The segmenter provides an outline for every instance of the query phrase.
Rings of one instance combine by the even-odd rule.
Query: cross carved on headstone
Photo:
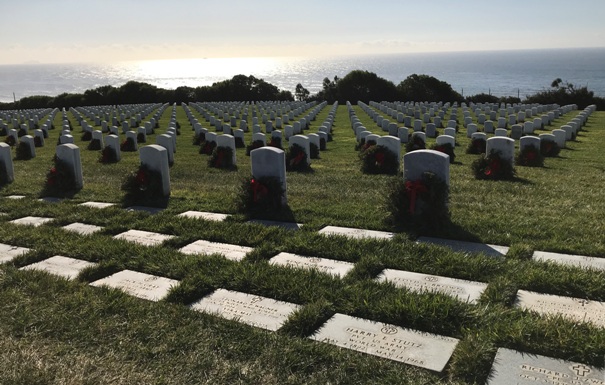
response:
[[[591,369],[587,366],[582,364],[578,364],[570,367],[576,374],[578,376],[583,377],[587,375],[587,374],[591,372]]]

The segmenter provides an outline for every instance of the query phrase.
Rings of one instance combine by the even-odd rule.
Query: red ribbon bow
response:
[[[416,181],[406,181],[405,186],[406,190],[409,195],[410,202],[409,209],[410,214],[415,215],[415,209],[417,194],[429,192],[426,186],[420,179]]]
[[[385,156],[384,153],[380,152],[377,152],[375,155],[375,160],[378,166],[382,166],[385,160]]]
[[[295,158],[294,157],[290,163],[292,165],[298,165],[306,155],[305,153],[301,151],[301,152],[298,153]]]
[[[258,203],[258,201],[262,199],[268,194],[268,190],[266,186],[263,184],[259,182],[254,179],[252,179],[250,183],[252,188],[253,196],[253,201],[254,203]]]
[[[223,164],[223,160],[225,153],[224,155],[224,151],[220,150],[217,153],[217,157],[215,163],[215,167],[219,167]]]

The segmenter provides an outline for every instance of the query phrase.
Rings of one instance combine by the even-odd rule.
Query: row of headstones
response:
[[[462,103],[461,106],[464,117],[470,116],[471,110],[478,119],[487,120],[488,114],[490,119],[495,121],[499,117],[507,117],[514,114],[524,113],[520,117],[524,119],[525,117],[529,118],[560,108],[555,104],[546,105],[534,104],[499,104],[495,103],[477,104],[472,103],[467,107],[466,103]],[[452,111],[452,115],[456,114],[458,106],[457,102],[452,104],[440,102],[424,103],[404,102],[384,102],[378,103],[370,101],[370,105],[393,118],[400,117],[400,113],[417,119],[424,118],[427,113],[430,118],[438,116],[443,120],[451,105]],[[481,117],[482,113],[485,116]]]
[[[496,113],[492,112],[488,120],[485,114],[479,114],[477,118],[477,123],[485,126],[484,130],[489,133],[494,131],[494,121],[497,120],[496,128],[505,128],[509,125],[517,124],[517,122],[523,122],[526,130],[531,130],[549,125],[562,114],[568,112],[566,107],[550,111],[550,112],[537,117],[530,121],[525,120],[532,117],[532,110],[521,111],[516,114],[509,115],[508,119],[504,117],[497,118]],[[453,108],[448,119],[445,123],[445,111],[441,110],[438,114],[431,118],[431,113],[423,113],[423,119],[419,119],[420,112],[416,111],[417,117],[407,116],[400,112],[390,109],[387,112],[391,118],[397,119],[397,123],[403,123],[406,127],[415,129],[414,131],[422,131],[424,125],[430,131],[436,128],[442,128],[444,123],[449,127],[457,128],[458,124],[458,114],[457,109]],[[362,108],[376,123],[380,127],[386,131],[388,126],[391,122],[379,113],[375,109],[384,110],[386,107],[373,101],[368,105],[362,102],[357,102]],[[463,110],[463,126],[466,128],[474,122],[469,109]],[[532,107],[537,111],[539,107]]]
[[[296,126],[300,124],[302,130],[307,129],[310,124],[325,105],[325,102],[317,106],[313,103],[309,103],[305,104],[304,108],[298,108],[290,113],[279,116],[273,112],[269,115],[263,114],[260,121],[254,110],[252,113],[252,122],[253,132],[260,132],[260,125],[261,119],[265,127],[265,131],[270,134],[273,129],[281,129],[286,127],[291,120],[297,120],[292,122],[293,129],[297,130]],[[222,131],[231,134],[230,130],[237,126],[238,117],[234,115],[230,116],[226,114],[222,118],[214,116],[206,104],[199,104],[191,103],[191,106],[197,110],[211,126],[215,127],[216,131]],[[248,113],[244,113],[239,122],[239,128],[245,132],[249,130],[247,121],[248,117]],[[186,108],[191,123],[191,112]],[[200,121],[193,120],[192,126]],[[302,114],[304,117],[298,119]]]
[[[374,116],[374,121],[380,121],[382,130],[387,132],[392,136],[398,136],[403,143],[408,141],[409,132],[417,133],[422,132],[422,124],[415,124],[413,129],[406,127],[401,127],[394,123],[380,117],[367,105],[362,102],[358,102],[362,108],[370,117]],[[564,141],[573,139],[588,117],[577,117],[559,129],[553,130],[553,134],[557,136],[557,141],[560,146],[564,145]],[[519,139],[524,135],[532,135],[538,127],[543,128],[540,119],[535,124],[526,121],[524,125],[512,124],[510,136],[514,139]],[[486,121],[484,127],[484,133],[493,133],[497,136],[508,136],[508,130],[502,126],[495,129],[491,121]],[[358,119],[352,119],[352,126],[359,142],[363,135],[368,135],[367,130]],[[437,127],[433,122],[426,125],[425,132],[426,136],[433,138],[437,136]],[[455,121],[449,121],[447,126],[444,131],[445,135],[455,136],[457,125]],[[472,137],[473,134],[479,131],[478,126],[471,122],[467,127],[467,137]],[[558,110],[557,113],[553,112],[549,113],[550,117],[559,117]],[[546,123],[550,125],[550,118]],[[502,122],[505,127],[506,122]],[[568,111],[567,107],[564,111]]]
[[[118,107],[94,106],[70,108],[70,111],[78,121],[79,124],[82,125],[82,120],[86,118],[93,122],[94,126],[102,126],[104,120],[106,126],[110,120],[112,125],[116,126],[120,124],[119,122],[128,122],[131,128],[139,126],[143,120],[155,110],[160,109],[165,109],[168,105],[167,103],[163,105],[159,104],[128,105],[119,109],[118,111]],[[64,112],[63,118],[66,119],[66,113]]]
[[[240,118],[246,120],[250,113],[253,117],[260,116],[265,116],[263,123],[267,120],[274,120],[279,116],[287,115],[290,120],[294,120],[294,116],[300,116],[304,111],[308,110],[314,106],[317,102],[288,102],[284,103],[272,102],[264,102],[257,105],[250,106],[235,102],[216,102],[196,103],[208,111],[209,115],[215,115],[222,119],[226,122],[230,121],[233,115],[239,120]],[[208,116],[204,117],[208,120]]]
[[[0,127],[8,130],[8,122],[10,122],[13,129],[20,129],[25,124],[28,129],[33,130],[35,127],[40,125],[40,121],[45,115],[54,118],[59,109],[53,109],[48,108],[44,109],[14,110],[4,111],[0,113]]]

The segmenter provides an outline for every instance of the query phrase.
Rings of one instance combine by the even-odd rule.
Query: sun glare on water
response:
[[[192,86],[210,85],[214,82],[225,80],[240,74],[258,76],[264,76],[272,73],[279,64],[279,58],[209,58],[205,59],[189,59],[140,61],[135,63],[133,70],[137,73],[137,77],[143,79],[154,79],[156,83],[162,83],[163,87],[173,88],[185,85]]]

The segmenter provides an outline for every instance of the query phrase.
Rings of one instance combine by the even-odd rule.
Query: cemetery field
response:
[[[175,107],[180,129],[170,174],[171,194],[167,208],[155,214],[124,209],[120,187],[124,178],[139,166],[139,152],[122,152],[122,161],[111,165],[98,162],[100,151],[88,151],[76,118],[69,112],[75,144],[79,146],[85,187],[71,198],[53,203],[39,200],[60,133],[61,114],[57,115],[44,147],[37,147],[35,159],[14,161],[14,182],[0,189],[0,244],[29,249],[0,266],[0,384],[234,384],[465,384],[486,384],[498,347],[600,367],[605,364],[605,313],[598,311],[593,323],[572,320],[561,315],[542,315],[515,305],[520,294],[528,292],[562,296],[605,307],[604,271],[545,262],[532,258],[537,250],[605,259],[605,156],[605,112],[594,112],[574,141],[568,141],[557,157],[545,159],[544,167],[517,167],[514,181],[475,180],[470,164],[479,156],[464,153],[470,141],[460,122],[454,162],[450,167],[450,224],[421,233],[402,230],[387,223],[386,196],[396,176],[362,174],[347,106],[338,106],[332,129],[333,139],[311,164],[312,173],[287,172],[288,211],[266,214],[267,219],[304,224],[298,231],[247,222],[249,218],[237,211],[238,193],[244,179],[250,176],[251,163],[244,147],[236,149],[237,170],[209,168],[207,159],[192,142],[194,133],[182,106]],[[427,369],[437,354],[407,359],[427,361],[422,367],[334,346],[311,338],[336,315],[346,315],[458,341],[442,369]],[[258,301],[265,297],[292,305],[276,331],[198,311],[192,305],[221,289],[250,294]],[[443,292],[419,292],[396,285],[396,280],[381,281],[381,273],[394,270],[469,281],[483,288],[475,300],[463,300]],[[174,284],[164,297],[145,300],[111,288],[89,285],[125,270],[171,279]],[[348,270],[341,275],[279,265],[272,261],[280,252],[345,263]],[[93,263],[68,280],[43,272],[21,268],[54,256],[63,256]],[[419,235],[509,247],[505,256],[494,257],[417,242]],[[182,250],[199,240],[246,247],[244,257],[226,258],[219,253],[189,254]],[[327,225],[396,233],[392,239],[357,239],[319,233]],[[162,242],[149,246],[114,237],[133,229],[171,236]],[[187,210],[228,214],[224,222],[179,216]],[[352,107],[366,128],[379,135],[386,135],[359,106]],[[169,126],[171,106],[160,117],[155,133],[146,137],[149,145]],[[76,222],[100,227],[94,234],[82,235],[62,228]],[[38,227],[18,225],[10,221],[29,216],[53,219]],[[549,133],[577,115],[574,110],[534,133]],[[307,132],[316,132],[332,106],[323,107]],[[191,110],[202,126],[216,132],[198,111]],[[102,209],[80,205],[86,202],[116,203]],[[379,342],[359,339],[366,349]],[[245,145],[251,144],[252,132],[245,133]],[[406,351],[405,346],[392,346],[393,351]],[[428,138],[427,148],[436,141]]]

